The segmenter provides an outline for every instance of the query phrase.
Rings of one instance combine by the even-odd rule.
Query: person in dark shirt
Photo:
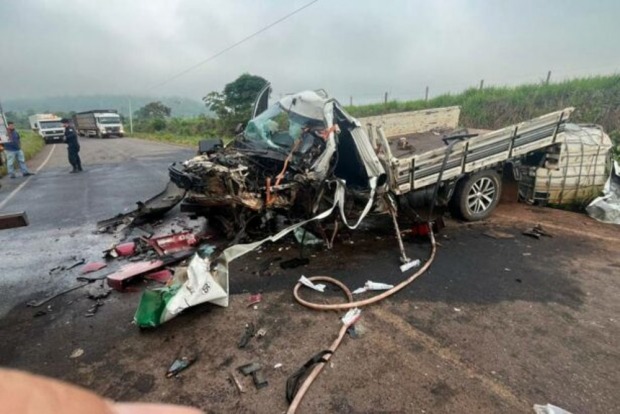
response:
[[[65,129],[65,141],[68,146],[68,160],[72,167],[72,171],[69,173],[77,173],[83,171],[79,154],[80,149],[77,132],[75,130],[70,124],[69,119],[62,119],[61,121]]]
[[[9,138],[9,142],[3,144],[7,157],[7,170],[10,178],[16,178],[14,167],[15,160],[17,160],[20,169],[24,177],[29,176],[34,174],[29,171],[25,162],[25,157],[21,147],[21,142],[19,133],[15,129],[13,122],[8,122],[7,126]]]

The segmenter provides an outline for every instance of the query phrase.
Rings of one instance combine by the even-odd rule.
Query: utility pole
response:
[[[132,98],[128,97],[129,116],[130,130],[130,134],[133,134],[133,127],[132,110],[131,99]]]
[[[480,84],[479,89],[482,90],[484,86],[484,80],[483,78],[480,82]]]
[[[425,101],[428,101],[429,89],[428,85],[427,87],[426,85],[425,96]]]
[[[551,76],[551,70],[549,70],[547,74],[547,77],[545,83],[547,85],[549,84]]]
[[[354,97],[350,96],[350,106],[353,106],[353,98]]]
[[[384,104],[387,104],[388,100],[388,92],[385,92],[384,97]]]

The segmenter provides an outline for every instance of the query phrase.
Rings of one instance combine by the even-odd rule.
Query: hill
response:
[[[129,97],[116,95],[92,95],[90,96],[64,96],[28,99],[10,99],[2,102],[4,111],[22,114],[30,113],[55,112],[67,113],[73,111],[77,112],[94,109],[117,109],[122,115],[127,115],[129,111]],[[165,97],[161,98],[144,96],[131,96],[131,106],[134,112],[148,103],[155,101],[160,101],[172,109],[172,116],[182,118],[208,114],[209,112],[203,102],[181,97]]]

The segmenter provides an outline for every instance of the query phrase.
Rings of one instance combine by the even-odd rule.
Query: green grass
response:
[[[22,146],[26,159],[26,160],[30,160],[44,148],[45,144],[42,138],[34,132],[26,130],[21,130],[23,131],[19,131],[21,139]],[[3,165],[0,169],[0,176],[6,175],[6,167]]]

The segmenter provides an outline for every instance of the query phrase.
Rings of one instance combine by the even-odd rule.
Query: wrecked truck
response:
[[[520,159],[535,151],[555,145],[574,109],[568,108],[494,131],[465,129],[458,126],[459,106],[357,119],[349,115],[340,104],[323,90],[302,92],[286,96],[267,107],[268,87],[255,103],[254,115],[240,134],[225,147],[219,139],[201,142],[200,154],[190,160],[169,166],[170,179],[186,192],[181,209],[206,215],[230,237],[255,227],[266,229],[280,216],[295,221],[306,220],[333,204],[335,197],[343,193],[339,206],[341,219],[351,228],[355,228],[368,213],[400,213],[419,218],[415,210],[424,204],[449,206],[455,215],[469,221],[481,220],[489,216],[498,203],[502,187],[501,175],[506,165],[512,165],[517,172]],[[336,186],[342,186],[343,192],[337,193]]]

